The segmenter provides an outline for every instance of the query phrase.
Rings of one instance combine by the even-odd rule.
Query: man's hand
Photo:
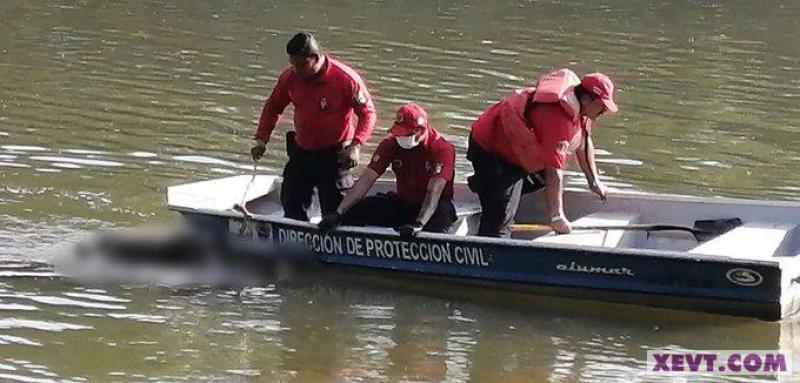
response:
[[[608,193],[607,189],[604,184],[602,184],[599,180],[595,179],[594,181],[589,184],[589,187],[592,192],[599,196],[602,201],[605,202],[607,201]]]
[[[255,161],[257,161],[265,154],[266,150],[266,142],[263,140],[256,140],[256,144],[252,147],[250,151],[253,159]]]
[[[397,228],[401,238],[406,239],[410,239],[416,237],[418,233],[422,231],[424,225],[419,222],[415,222],[411,224],[406,224],[401,226]]]
[[[552,219],[550,225],[554,231],[560,234],[566,234],[570,233],[572,229],[571,224],[565,217],[558,217]]]
[[[334,228],[340,223],[341,219],[341,214],[336,211],[323,217],[323,219],[319,222],[317,226],[320,231],[325,232],[329,231]]]
[[[354,167],[358,165],[359,158],[360,154],[360,144],[353,142],[341,150],[339,154],[338,160],[339,164],[342,169],[349,169]]]

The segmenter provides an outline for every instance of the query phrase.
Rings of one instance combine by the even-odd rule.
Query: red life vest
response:
[[[533,97],[533,102],[550,103],[559,103],[566,112],[576,121],[580,118],[580,104],[574,92],[574,88],[581,83],[580,79],[575,73],[568,69],[561,69],[541,76],[537,83],[536,90]]]
[[[536,88],[524,88],[515,92],[503,99],[500,103],[499,114],[504,134],[511,146],[512,151],[526,172],[530,173],[543,169],[543,164],[536,153],[540,152],[540,145],[532,126],[529,126],[528,119],[526,114],[529,110],[529,104],[533,102],[550,103],[558,102],[576,124],[580,122],[580,105],[574,94],[574,87],[580,83],[580,79],[570,69],[562,69],[544,75],[538,80]]]

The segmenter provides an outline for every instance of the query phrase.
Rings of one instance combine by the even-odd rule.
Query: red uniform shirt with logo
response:
[[[296,133],[296,143],[303,149],[314,151],[328,149],[346,141],[353,140],[359,143],[367,141],[375,125],[376,114],[373,102],[365,83],[355,71],[345,64],[326,55],[326,62],[321,73],[312,80],[301,79],[290,67],[282,72],[270,96],[264,105],[255,139],[268,140],[286,106],[291,102],[294,106],[294,125]]]
[[[530,153],[537,156],[544,166],[562,169],[566,166],[567,156],[575,150],[580,144],[582,139],[581,130],[582,125],[590,130],[590,121],[584,117],[577,123],[558,103],[536,103],[530,110],[527,117],[529,125],[535,129],[536,136],[539,141],[541,149],[540,153]],[[522,166],[521,160],[517,159],[511,147],[512,144],[503,133],[502,122],[499,117],[500,109],[499,102],[486,110],[472,125],[472,136],[479,146],[488,152],[497,155],[507,162],[518,166]]]
[[[429,128],[428,135],[420,145],[412,149],[404,149],[400,147],[394,137],[390,135],[382,140],[375,152],[368,167],[379,174],[383,174],[390,165],[396,177],[397,192],[400,199],[413,204],[421,204],[426,196],[428,183],[432,178],[441,178],[447,181],[440,198],[452,199],[454,174],[455,150],[452,144],[447,141],[434,129]]]

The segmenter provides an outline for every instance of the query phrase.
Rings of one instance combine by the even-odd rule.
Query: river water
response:
[[[550,298],[495,297],[487,292],[443,286],[376,286],[334,281],[286,285],[261,280],[244,289],[197,283],[170,287],[157,284],[91,283],[61,276],[52,265],[66,245],[93,231],[176,219],[163,208],[165,187],[178,183],[249,172],[247,152],[263,100],[286,62],[284,44],[297,29],[313,30],[327,49],[360,69],[374,94],[380,116],[377,132],[362,155],[366,158],[387,129],[398,105],[413,100],[427,107],[432,124],[458,146],[458,179],[471,172],[464,155],[469,124],[483,109],[513,88],[532,83],[541,72],[566,65],[581,73],[601,70],[616,79],[621,113],[601,119],[595,132],[601,169],[614,189],[783,200],[800,200],[800,140],[794,139],[799,125],[800,3],[792,1],[541,0],[537,1],[250,1],[4,0],[0,2],[0,381],[34,382],[73,381],[379,382],[386,381],[562,382],[653,381],[643,373],[646,349],[800,349],[795,322],[774,323]],[[260,167],[262,172],[277,173],[286,159],[281,141],[291,119],[284,118]],[[689,378],[683,381],[771,381],[775,377]]]

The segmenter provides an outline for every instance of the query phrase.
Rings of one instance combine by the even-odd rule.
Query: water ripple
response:
[[[30,340],[26,338],[14,336],[0,334],[0,345],[4,345],[15,344],[19,345],[40,347],[44,345],[40,343],[35,341]]]
[[[120,167],[125,165],[119,162],[112,161],[91,159],[85,158],[64,157],[54,156],[31,156],[30,158],[31,160],[52,162],[56,164],[67,164],[86,165],[104,167]]]
[[[60,332],[70,330],[79,330],[92,329],[91,326],[73,324],[50,321],[35,320],[18,318],[0,318],[0,329],[31,329],[52,332]]]
[[[15,297],[31,300],[35,302],[58,306],[65,306],[96,309],[113,310],[125,310],[127,306],[121,305],[116,305],[84,301],[60,297],[50,296],[36,296],[20,295]]]

